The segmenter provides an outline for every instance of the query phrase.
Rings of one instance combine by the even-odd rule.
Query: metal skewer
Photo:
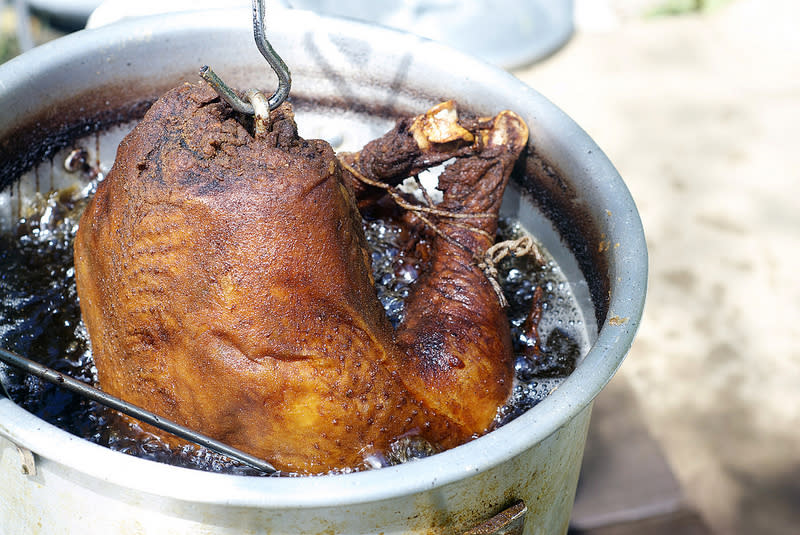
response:
[[[197,432],[109,394],[101,391],[85,383],[8,350],[0,347],[0,361],[49,382],[57,385],[148,424],[236,460],[268,474],[274,474],[278,472],[270,463]],[[0,369],[0,386],[10,400],[4,383],[5,375]]]
[[[268,100],[269,110],[273,110],[285,101],[288,96],[291,86],[291,75],[287,66],[279,55],[275,51],[267,39],[265,33],[265,11],[264,0],[252,0],[253,12],[253,22],[254,38],[257,46],[262,55],[266,59],[278,78],[278,87],[273,95]],[[233,109],[241,113],[252,115],[258,114],[253,104],[242,99],[208,66],[203,66],[200,71],[200,76],[204,78]],[[251,89],[247,94],[250,99],[249,93],[258,91]]]

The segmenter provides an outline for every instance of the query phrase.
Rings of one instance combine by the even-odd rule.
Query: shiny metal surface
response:
[[[524,529],[527,510],[524,502],[520,501],[486,521],[464,533],[464,535],[522,535]]]
[[[340,16],[379,24],[417,34],[448,45],[504,68],[518,67],[544,58],[556,51],[568,41],[573,31],[573,0],[496,0],[489,2],[482,0],[384,0],[377,2],[366,0],[287,0],[290,6],[332,16]]]
[[[97,533],[376,533],[453,533],[468,530],[520,499],[528,506],[525,534],[563,533],[567,530],[593,399],[611,377],[629,349],[640,320],[646,290],[647,254],[639,216],[624,183],[600,149],[577,125],[542,96],[504,72],[426,40],[388,30],[289,10],[275,16],[273,41],[293,70],[295,103],[302,132],[304,116],[346,129],[339,148],[350,149],[382,132],[393,116],[417,112],[444,98],[455,98],[463,108],[482,114],[512,108],[530,124],[530,144],[571,193],[563,206],[575,207],[590,233],[571,246],[563,228],[572,222],[553,221],[526,191],[542,178],[527,177],[509,190],[502,208],[542,239],[585,299],[587,326],[597,317],[599,330],[592,348],[570,378],[536,407],[507,425],[479,439],[427,459],[370,472],[310,478],[256,478],[207,473],[166,466],[116,453],[68,434],[40,420],[5,399],[0,399],[0,521],[24,532],[36,526],[58,526],[63,533],[87,533],[87,518]],[[36,147],[26,141],[64,130],[78,118],[153,97],[183,80],[195,80],[197,63],[223,64],[232,85],[274,87],[275,77],[264,73],[263,60],[251,43],[248,11],[234,10],[143,19],[79,33],[40,47],[0,67],[0,146],[3,162],[14,162],[16,146]],[[33,451],[37,469],[35,477],[21,473],[16,447]],[[608,285],[608,292],[588,302],[592,279]],[[580,271],[594,271],[588,288]]]

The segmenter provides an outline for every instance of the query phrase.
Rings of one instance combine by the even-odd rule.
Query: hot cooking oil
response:
[[[97,383],[87,332],[80,318],[73,266],[73,242],[80,215],[102,174],[80,187],[39,195],[11,229],[0,232],[0,335],[2,346],[88,383]],[[539,403],[573,370],[587,344],[580,313],[571,292],[571,286],[552,257],[542,248],[544,263],[531,257],[509,258],[499,263],[499,281],[509,304],[507,311],[516,352],[515,381],[510,401],[498,410],[494,425],[502,425]],[[255,475],[259,472],[198,446],[171,449],[158,438],[141,431],[135,423],[116,417],[112,411],[36,378],[11,370],[9,394],[15,402],[44,420],[82,438],[125,453],[165,463],[211,471]],[[364,229],[370,249],[377,295],[395,327],[402,321],[405,299],[423,267],[424,259],[406,247],[408,240],[400,223],[388,217],[364,219]],[[385,456],[366,458],[365,467],[383,466],[433,454],[437,450],[424,441],[400,439]],[[532,340],[523,328],[537,288],[541,288],[541,318],[538,330],[539,340]],[[515,219],[505,218],[500,221],[497,241],[515,239],[527,233]],[[540,357],[534,360],[525,355],[525,347],[534,344],[540,347]]]

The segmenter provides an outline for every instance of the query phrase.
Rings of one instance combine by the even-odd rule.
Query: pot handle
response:
[[[491,518],[463,533],[463,535],[522,535],[523,533],[527,508],[523,501],[520,500],[510,507],[502,511]]]

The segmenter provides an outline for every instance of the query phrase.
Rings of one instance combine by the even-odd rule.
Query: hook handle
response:
[[[254,37],[257,47],[262,55],[267,61],[277,76],[278,78],[278,88],[268,100],[270,110],[274,109],[284,102],[288,96],[291,86],[291,74],[286,64],[273,48],[267,39],[265,33],[265,0],[252,0],[253,12],[253,23]]]
[[[265,34],[265,0],[252,0],[254,38],[258,49],[278,77],[278,88],[268,100],[269,110],[273,110],[285,101],[288,96],[291,86],[291,75],[287,66],[268,41]],[[250,115],[256,115],[256,111],[252,104],[242,99],[208,66],[203,66],[200,71],[200,76],[207,81],[232,108],[238,112]],[[248,90],[248,95],[256,90]]]

